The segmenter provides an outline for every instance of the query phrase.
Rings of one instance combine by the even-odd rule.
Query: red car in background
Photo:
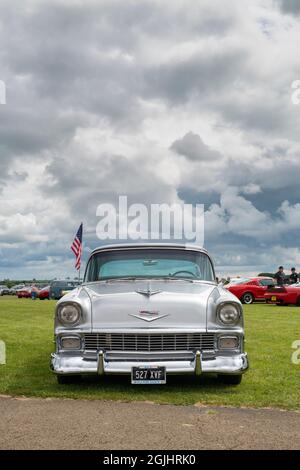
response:
[[[42,288],[39,292],[38,296],[40,300],[48,299],[49,301],[50,297],[50,286],[45,286],[47,287]]]
[[[230,283],[223,286],[227,289],[237,297],[242,303],[247,304],[251,304],[257,300],[265,300],[265,295],[267,291],[270,286],[275,286],[275,282],[273,278],[263,277],[256,277],[252,278],[241,279],[240,281],[236,281],[232,284]]]
[[[16,291],[18,292],[16,293],[18,298],[31,298],[32,296],[32,292],[35,292],[37,297],[39,293],[39,289],[35,286],[27,286],[23,288]]]
[[[297,284],[270,287],[265,294],[265,300],[269,303],[274,303],[278,305],[287,305],[291,304],[295,305],[300,306],[300,283],[295,283]]]
[[[18,290],[17,293],[17,297],[20,298],[30,298],[31,296],[31,287],[25,287],[23,288]]]

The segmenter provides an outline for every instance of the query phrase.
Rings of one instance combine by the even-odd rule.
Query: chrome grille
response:
[[[110,351],[145,351],[149,352],[158,351],[173,351],[214,350],[215,336],[213,333],[203,333],[149,334],[135,334],[127,333],[123,334],[119,333],[87,333],[85,336],[85,350],[96,350],[100,349]]]

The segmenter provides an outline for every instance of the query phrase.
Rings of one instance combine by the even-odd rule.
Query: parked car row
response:
[[[1,296],[6,295],[16,295],[18,290],[26,286],[24,284],[22,285],[12,286],[14,287],[10,288],[5,285],[0,285],[0,294]]]
[[[46,286],[41,289],[35,286],[25,286],[21,289],[18,290],[16,295],[20,298],[31,298],[33,297],[41,299],[39,300],[51,299],[58,300],[64,295],[77,287],[79,284],[78,282],[66,280],[62,280],[58,281],[53,281],[50,285]]]
[[[281,286],[276,285],[274,279],[270,277],[259,276],[252,278],[242,278],[239,280],[235,280],[224,286],[228,290],[238,298],[243,303],[249,305],[256,301],[265,301],[268,303],[273,303],[279,305],[287,305],[291,304],[300,306],[300,282],[295,284],[289,284]]]
[[[278,305],[285,305],[292,304],[300,306],[300,282],[292,285],[277,286],[273,278],[261,276],[249,278],[238,278],[233,280],[223,287],[233,294],[244,304],[249,305],[257,301],[265,301],[269,303],[274,303]],[[17,295],[18,298],[31,298],[34,291],[40,300],[51,299],[58,300],[67,293],[76,288],[80,284],[76,281],[62,280],[54,280],[51,284],[41,288],[34,286],[29,286],[21,285],[15,286],[11,289],[4,285],[0,285],[0,295]]]
[[[18,290],[16,294],[18,298],[30,298],[32,297],[32,293],[35,292],[37,298],[39,295],[40,289],[35,286],[26,286]]]

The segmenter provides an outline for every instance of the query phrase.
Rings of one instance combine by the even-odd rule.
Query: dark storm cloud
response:
[[[178,189],[178,195],[181,200],[188,204],[197,204],[200,200],[207,210],[212,204],[220,204],[220,195],[218,191],[213,188],[209,191],[201,191],[189,188],[190,187],[182,187]]]
[[[36,108],[24,107],[23,109],[10,107],[8,104],[2,115],[0,130],[0,146],[2,154],[11,156],[18,155],[32,155],[46,149],[56,147],[64,141],[72,136],[75,128],[85,122],[80,114],[68,113],[68,112],[60,114],[57,110],[52,107],[47,107],[47,104],[42,102],[36,102]]]
[[[283,12],[299,15],[300,13],[300,5],[299,0],[277,0],[277,2],[280,6]]]
[[[231,101],[225,100],[214,104],[215,109],[221,113],[223,117],[227,122],[231,122],[250,132],[254,131],[259,132],[265,135],[266,133],[275,135],[278,137],[288,136],[292,138],[299,128],[300,120],[299,111],[296,106],[286,106],[289,102],[289,94],[290,82],[286,86],[286,92],[285,99],[274,97],[269,99],[265,97],[262,101],[258,100],[244,103],[242,100]],[[263,87],[265,86],[262,82],[259,86]]]
[[[160,182],[159,178],[154,173],[152,168],[154,160],[145,161],[142,172],[137,159],[130,160],[122,155],[118,155],[104,154],[100,152],[96,155],[92,166],[86,166],[85,160],[81,161],[75,156],[78,165],[70,167],[68,163],[70,159],[70,155],[65,156],[49,165],[47,169],[50,173],[59,175],[54,184],[50,187],[42,188],[47,195],[59,194],[62,196],[67,194],[71,211],[78,217],[80,213],[85,221],[96,226],[96,210],[98,205],[102,203],[107,203],[118,204],[118,197],[123,194],[127,195],[129,205],[135,203],[146,203],[149,198],[149,192],[152,188],[156,188],[156,192],[151,195],[151,202],[163,202],[167,200],[169,190],[168,186],[159,188]],[[68,167],[68,171],[64,170]]]
[[[195,8],[196,17],[192,17],[184,8],[170,8],[150,2],[131,2],[127,5],[122,2],[102,2],[101,8],[97,2],[86,2],[82,4],[66,4],[59,2],[45,2],[41,5],[34,7],[31,12],[21,9],[18,15],[14,15],[14,8],[7,2],[6,22],[3,24],[2,59],[14,75],[28,77],[28,89],[33,88],[39,99],[46,98],[60,106],[83,109],[88,112],[109,117],[113,123],[119,119],[126,121],[140,122],[138,96],[153,94],[168,96],[171,101],[182,100],[195,89],[206,91],[212,82],[210,77],[214,76],[218,86],[225,82],[228,74],[230,78],[235,67],[235,61],[242,60],[242,54],[238,57],[233,53],[218,54],[214,57],[200,56],[181,63],[143,68],[142,64],[130,61],[143,39],[148,36],[177,41],[181,39],[190,39],[192,35],[224,34],[234,21],[229,15],[216,16],[213,11],[207,10],[205,19]]]
[[[219,153],[209,148],[203,141],[200,136],[192,132],[188,132],[184,137],[173,142],[170,148],[180,155],[184,156],[188,159],[194,161],[200,160],[203,161],[208,160],[208,161],[220,159],[221,155]]]
[[[291,160],[291,158],[281,158],[274,152],[272,156],[266,159],[262,152],[258,152],[254,160],[237,162],[230,158],[223,169],[222,174],[228,185],[243,187],[252,183],[257,184],[264,191],[286,191],[287,195],[291,190],[291,194],[298,185],[299,162],[296,153]],[[299,192],[297,197],[300,197]]]
[[[6,68],[6,79],[8,91],[8,104],[1,109],[1,131],[0,140],[3,153],[28,153],[33,154],[44,148],[57,148],[63,138],[65,142],[73,136],[78,126],[88,126],[93,116],[106,116],[116,123],[119,119],[127,123],[138,119],[137,98],[138,70],[132,67],[128,61],[119,55],[114,56],[114,47],[120,46],[120,51],[126,50],[126,37],[130,37],[133,45],[133,34],[127,31],[122,41],[108,12],[101,12],[98,5],[93,2],[88,5],[65,5],[59,2],[45,2],[28,10],[20,8],[19,14],[15,14],[14,7],[7,2],[1,30],[1,48],[0,57]]]
[[[209,99],[209,97],[214,97],[216,93],[222,93],[236,78],[236,69],[242,69],[245,63],[247,51],[240,49],[234,51],[230,50],[223,52],[213,50],[210,55],[208,50],[200,54],[196,53],[187,59],[164,64],[146,69],[144,73],[146,85],[145,94],[150,96],[157,96],[163,99],[167,99],[171,105],[179,104],[193,99],[199,95]]]
[[[287,200],[293,205],[299,202],[300,197],[298,185],[294,183],[294,185],[284,187],[276,189],[266,189],[261,193],[254,194],[246,196],[258,210],[262,211],[267,208],[270,213],[275,214],[281,204],[285,200]],[[298,234],[296,238],[298,244]]]

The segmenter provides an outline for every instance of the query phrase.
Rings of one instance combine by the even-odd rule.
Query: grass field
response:
[[[242,384],[236,387],[220,385],[214,378],[174,377],[168,378],[168,384],[164,386],[131,386],[129,377],[105,377],[104,379],[92,378],[73,385],[58,385],[55,376],[49,371],[49,360],[53,347],[53,322],[54,302],[6,297],[0,297],[0,340],[5,341],[7,350],[7,365],[0,365],[0,394],[51,397],[63,397],[93,399],[120,400],[126,401],[135,400],[148,400],[161,403],[188,404],[196,403],[259,407],[279,407],[287,409],[300,409],[300,396],[299,389],[300,365],[293,365],[291,361],[292,349],[292,342],[300,338],[300,307],[283,307],[261,304],[250,305],[245,308],[247,348],[250,359],[250,370],[244,377]]]

